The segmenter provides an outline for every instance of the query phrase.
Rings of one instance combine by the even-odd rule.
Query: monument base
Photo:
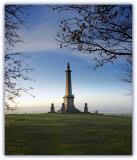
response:
[[[70,108],[66,110],[66,113],[78,113],[82,112],[78,109],[74,107],[72,108],[70,110]]]

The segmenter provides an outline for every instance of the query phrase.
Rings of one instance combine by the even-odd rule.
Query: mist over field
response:
[[[122,114],[126,115],[126,114],[130,115],[132,114],[132,110],[131,107],[90,107],[89,105],[89,112],[94,112],[94,110],[98,110],[100,112],[98,113],[109,114]],[[46,113],[50,111],[50,106],[44,106],[46,107],[40,106],[36,107],[36,106],[34,107],[17,107],[17,110],[15,111],[8,111],[8,113],[24,114],[25,112],[28,113]],[[62,106],[55,106],[55,110],[58,111],[61,107]],[[82,107],[76,107],[78,108],[82,111],[84,110],[84,106]]]

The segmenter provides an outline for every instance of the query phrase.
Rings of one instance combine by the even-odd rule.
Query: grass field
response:
[[[94,115],[86,114],[56,114],[46,113],[44,114],[30,114],[22,115],[24,114],[10,115],[6,115],[5,125],[5,154],[8,155],[132,155],[132,117],[112,116]]]

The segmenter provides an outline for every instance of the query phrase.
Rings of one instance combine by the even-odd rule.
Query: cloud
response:
[[[49,50],[53,50],[58,48],[55,42],[51,40],[44,41],[30,40],[31,41],[27,41],[27,43],[24,43],[17,46],[16,47],[14,50],[14,52],[39,52]]]
[[[41,24],[43,25],[40,25],[35,28],[35,27],[30,30],[24,30],[24,31],[20,33],[20,35],[24,41],[24,43],[18,43],[13,50],[15,52],[39,52],[49,50],[54,50],[59,48],[55,39],[56,35],[56,33],[55,29],[51,26],[45,24]]]

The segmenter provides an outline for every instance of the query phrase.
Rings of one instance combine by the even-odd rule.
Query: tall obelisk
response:
[[[71,78],[71,74],[70,65],[71,64],[67,63],[66,78],[66,90],[64,98],[63,96],[64,100],[64,105],[67,113],[68,112],[74,112],[75,109],[74,104],[74,95],[72,95],[72,91]]]

